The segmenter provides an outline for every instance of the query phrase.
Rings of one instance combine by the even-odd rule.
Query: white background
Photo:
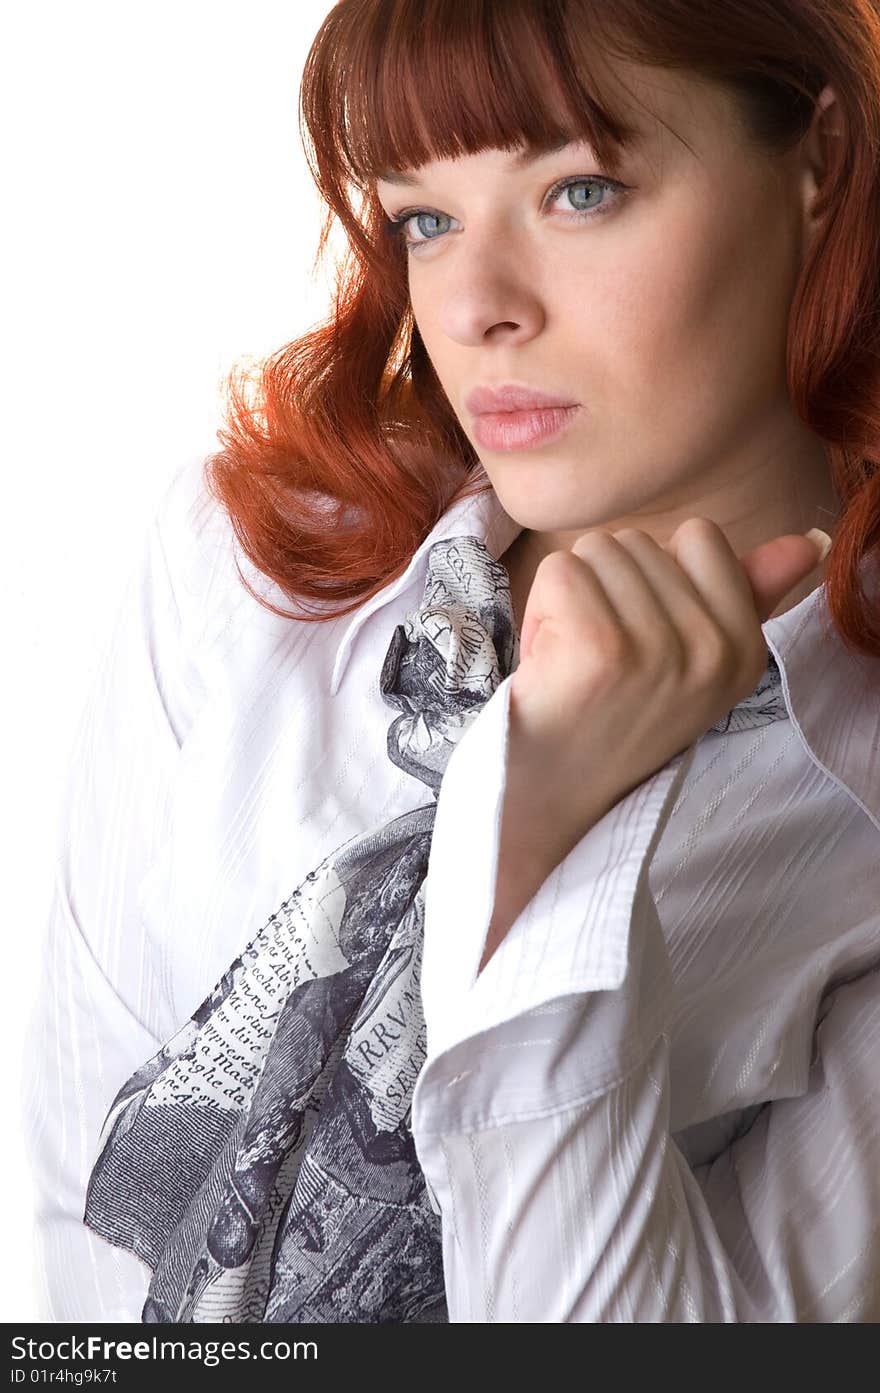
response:
[[[311,277],[321,211],[298,137],[298,86],[306,53],[331,4],[322,0],[158,0],[143,5],[115,0],[30,0],[6,9],[0,44],[2,151],[0,374],[3,539],[0,599],[5,675],[2,685],[4,906],[0,1014],[6,1092],[0,1165],[4,1210],[0,1321],[38,1319],[32,1252],[32,1201],[20,1140],[21,1039],[36,983],[36,953],[44,927],[62,781],[74,732],[127,569],[167,483],[187,460],[219,449],[220,381],[233,360],[269,353],[326,316],[333,267]]]

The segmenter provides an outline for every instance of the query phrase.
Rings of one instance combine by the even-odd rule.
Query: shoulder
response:
[[[188,683],[206,699],[226,695],[237,701],[249,700],[255,686],[262,690],[267,668],[279,663],[291,670],[287,678],[310,680],[314,661],[322,669],[332,658],[339,632],[336,622],[312,624],[291,614],[297,607],[295,601],[251,562],[240,545],[230,515],[209,490],[206,480],[207,456],[195,456],[179,467],[160,498],[152,523],[152,545],[169,591],[168,603],[176,615],[180,652]],[[308,648],[309,662],[299,661]]]
[[[160,498],[152,521],[151,542],[158,555],[155,564],[162,566],[176,607],[183,644],[189,650],[214,641],[223,633],[229,638],[230,626],[249,625],[261,617],[274,618],[245,587],[242,574],[256,591],[288,609],[291,605],[282,592],[253,566],[240,547],[230,515],[209,490],[206,481],[207,455],[188,459],[176,471]]]
[[[189,459],[178,468],[161,496],[152,520],[151,539],[164,566],[183,629],[190,632],[212,602],[231,589],[232,577],[241,585],[236,572],[234,531],[229,516],[208,490],[205,480],[206,457],[199,456]]]

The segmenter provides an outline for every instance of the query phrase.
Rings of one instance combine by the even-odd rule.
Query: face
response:
[[[785,351],[788,313],[805,245],[807,195],[814,185],[802,152],[772,157],[757,150],[736,122],[732,100],[721,88],[663,71],[629,68],[626,85],[640,100],[626,112],[644,131],[640,145],[627,154],[617,182],[610,181],[586,145],[578,143],[517,167],[513,152],[496,150],[419,167],[412,187],[379,180],[376,193],[389,217],[407,211],[408,269],[412,312],[440,382],[506,510],[527,529],[562,537],[578,535],[590,526],[644,526],[664,540],[685,516],[704,514],[735,530],[786,493],[784,471],[805,448],[804,431],[791,412],[785,384]],[[486,441],[465,401],[474,387],[506,383],[533,388],[575,404],[561,435],[518,449]]]

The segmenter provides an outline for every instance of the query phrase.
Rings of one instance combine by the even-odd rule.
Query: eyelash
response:
[[[627,188],[618,181],[599,176],[579,176],[561,180],[548,191],[546,202],[551,202],[568,188],[584,185],[597,185],[617,196],[608,203],[603,203],[591,209],[570,209],[570,216],[579,221],[599,216],[603,216],[613,208],[618,200],[628,192]],[[430,209],[416,208],[404,210],[394,217],[385,219],[385,229],[390,236],[400,238],[410,253],[416,248],[441,240],[447,234],[441,233],[436,236],[414,240],[403,236],[404,229],[409,222],[422,215],[438,217],[447,216]]]

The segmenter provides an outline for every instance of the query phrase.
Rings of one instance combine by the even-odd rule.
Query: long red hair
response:
[[[300,91],[300,125],[309,166],[326,207],[315,263],[324,256],[335,217],[347,236],[347,254],[337,266],[332,311],[324,322],[251,368],[235,365],[226,379],[225,426],[216,433],[224,448],[204,461],[206,486],[227,511],[244,554],[300,609],[286,612],[255,593],[258,601],[284,617],[320,621],[347,614],[400,574],[421,542],[452,501],[492,487],[437,378],[410,311],[405,250],[387,232],[372,182],[380,172],[497,147],[529,146],[539,150],[572,136],[588,140],[612,176],[631,133],[621,116],[600,55],[686,70],[723,84],[738,98],[749,134],[772,150],[785,150],[806,132],[822,86],[830,82],[842,107],[847,133],[822,195],[833,210],[805,261],[791,308],[786,363],[793,407],[827,448],[841,510],[825,573],[831,618],[849,648],[880,656],[880,621],[861,587],[861,560],[879,563],[880,523],[880,15],[874,0],[663,0],[340,0],[323,21],[305,62]]]

